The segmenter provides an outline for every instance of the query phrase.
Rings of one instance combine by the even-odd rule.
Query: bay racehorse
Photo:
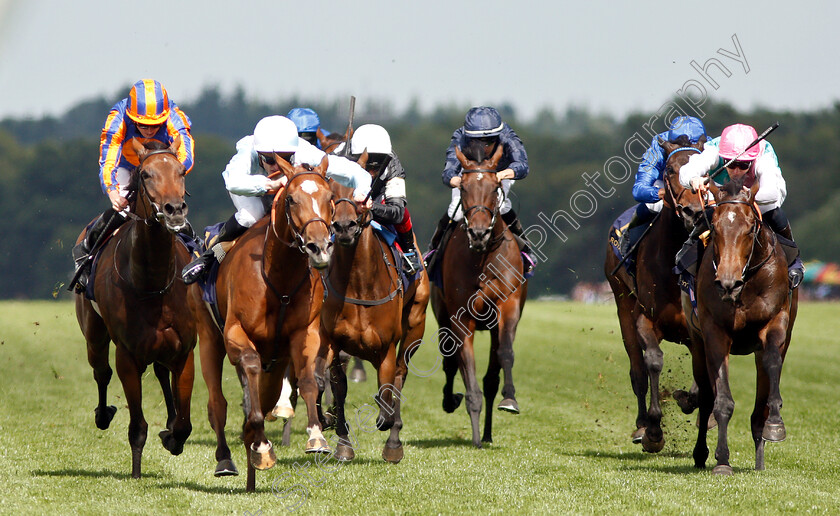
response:
[[[407,362],[420,345],[425,329],[426,311],[430,295],[428,278],[423,268],[414,280],[405,288],[400,274],[401,264],[392,249],[372,227],[370,210],[358,207],[351,197],[352,189],[331,181],[336,207],[332,225],[337,245],[325,280],[327,293],[321,315],[321,324],[331,344],[334,358],[329,371],[335,403],[336,431],[339,439],[335,455],[338,460],[348,461],[354,458],[354,439],[350,439],[344,410],[347,391],[347,378],[339,355],[340,351],[371,361],[378,373],[378,392],[374,399],[379,408],[376,426],[381,431],[391,430],[382,454],[384,460],[397,464],[403,457],[403,447],[399,437],[402,426],[401,411],[402,392],[408,371]],[[364,168],[368,153],[363,153],[358,163]],[[358,436],[358,429],[353,429],[353,437]]]
[[[692,351],[695,380],[700,388],[700,426],[693,456],[696,467],[703,468],[709,452],[706,442],[707,427],[703,423],[705,415],[713,411],[718,424],[718,441],[715,455],[717,463],[713,473],[731,475],[733,471],[729,463],[728,426],[735,405],[729,385],[729,355],[754,354],[757,378],[755,403],[751,418],[751,431],[755,446],[755,470],[764,470],[764,442],[781,442],[787,437],[781,413],[780,377],[785,356],[789,346],[798,306],[798,289],[789,290],[786,257],[771,228],[762,222],[761,215],[755,204],[758,182],[746,190],[743,175],[718,188],[713,183],[709,186],[717,202],[712,216],[710,242],[699,267],[696,280],[697,324],[692,324]],[[683,294],[683,303],[687,310],[691,309],[688,296]]]
[[[630,376],[632,389],[637,399],[636,429],[632,435],[633,442],[641,443],[646,452],[660,452],[665,442],[661,427],[662,411],[660,403],[660,376],[664,363],[663,352],[660,345],[662,340],[690,346],[691,342],[682,305],[678,276],[672,272],[675,257],[701,212],[703,207],[700,198],[681,186],[678,180],[680,168],[695,154],[701,152],[705,138],[692,145],[687,139],[679,143],[659,141],[667,159],[663,187],[665,192],[662,210],[636,248],[636,266],[635,279],[622,267],[618,266],[620,260],[608,244],[604,269],[615,299],[624,346],[630,361]],[[680,404],[684,412],[689,413],[697,407],[687,401]],[[690,400],[696,401],[696,386],[692,386]],[[650,405],[646,405],[648,388],[650,388]]]
[[[75,303],[77,318],[87,344],[88,361],[93,369],[99,392],[95,421],[98,428],[107,429],[117,408],[107,405],[107,388],[113,372],[109,364],[109,342],[114,341],[117,373],[122,383],[130,414],[128,437],[132,453],[132,478],[140,478],[142,453],[146,439],[148,426],[143,414],[141,375],[151,363],[163,391],[167,412],[166,429],[159,434],[164,447],[174,455],[180,454],[191,431],[190,405],[194,376],[193,349],[196,343],[196,327],[187,305],[187,290],[178,272],[190,259],[186,248],[174,235],[186,226],[185,169],[176,156],[181,140],[177,138],[169,148],[152,142],[149,149],[135,142],[135,150],[140,160],[129,184],[130,218],[104,245],[92,278],[95,302],[87,299],[84,293],[76,293]]]
[[[493,156],[485,160],[482,151],[469,149],[471,160],[458,148],[456,153],[463,170],[460,188],[464,219],[455,229],[445,246],[441,262],[442,288],[432,285],[432,306],[440,328],[438,338],[446,379],[443,391],[443,409],[451,414],[460,404],[464,395],[452,393],[455,373],[460,370],[466,389],[466,407],[471,420],[473,445],[480,448],[482,442],[492,442],[492,405],[498,391],[500,370],[504,371],[503,399],[498,406],[500,410],[519,414],[512,374],[514,359],[513,343],[527,295],[527,281],[524,277],[519,248],[499,214],[503,192],[495,171],[504,149],[499,144]],[[479,418],[482,405],[482,393],[477,382],[473,344],[474,332],[478,330],[489,330],[491,334],[490,358],[487,371],[483,379],[484,397],[487,403],[483,436],[479,439]]]
[[[291,363],[308,415],[306,453],[330,453],[323,434],[317,404],[319,388],[323,389],[323,373],[326,357],[321,348],[320,312],[324,296],[323,284],[318,271],[328,266],[332,252],[330,227],[333,210],[332,195],[325,176],[328,160],[326,155],[317,167],[295,166],[276,156],[288,184],[275,195],[270,216],[260,220],[238,239],[219,266],[216,285],[218,312],[223,320],[223,330],[219,328],[202,300],[200,286],[194,285],[190,292],[190,302],[198,322],[202,372],[209,391],[208,416],[217,438],[215,476],[237,474],[224,434],[227,406],[221,387],[221,373],[225,354],[235,368],[243,388],[243,436],[248,464],[246,491],[255,491],[255,470],[272,468],[276,461],[273,445],[264,434],[264,417],[272,408],[279,395],[286,366]]]

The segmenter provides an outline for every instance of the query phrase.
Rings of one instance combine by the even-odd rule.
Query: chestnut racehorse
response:
[[[480,449],[482,441],[492,443],[492,405],[498,391],[500,370],[504,370],[503,399],[497,407],[501,410],[519,414],[512,374],[514,359],[513,343],[527,295],[527,281],[523,275],[523,266],[519,248],[499,214],[503,193],[496,169],[504,148],[498,144],[495,153],[485,160],[481,152],[470,153],[477,159],[469,159],[456,147],[456,154],[463,168],[460,190],[465,221],[456,227],[445,246],[441,267],[443,289],[432,286],[432,306],[440,328],[438,337],[446,378],[443,393],[443,409],[451,414],[460,404],[464,395],[452,393],[455,373],[460,370],[466,389],[466,404],[472,427],[472,443]],[[482,405],[482,393],[477,382],[473,344],[475,330],[489,330],[491,334],[490,360],[483,380],[484,396],[487,403],[483,436],[479,439],[479,418]]]
[[[132,453],[132,478],[140,478],[142,453],[147,435],[147,423],[143,415],[141,375],[151,363],[163,391],[167,409],[166,429],[159,434],[164,447],[174,455],[180,454],[191,431],[190,406],[194,375],[193,351],[196,341],[196,327],[187,305],[187,290],[178,272],[190,259],[187,249],[174,235],[186,226],[185,169],[176,156],[181,140],[177,138],[170,147],[153,143],[147,148],[134,141],[134,146],[141,163],[133,173],[129,188],[131,201],[130,218],[104,245],[93,278],[95,303],[86,298],[84,293],[77,293],[75,303],[77,318],[87,343],[88,359],[98,386],[99,398],[94,417],[97,427],[104,430],[109,427],[117,407],[107,405],[107,389],[112,373],[109,363],[109,342],[113,341],[116,348],[116,368],[124,390],[130,414],[128,437]]]
[[[264,217],[246,232],[229,251],[219,267],[216,285],[218,311],[224,320],[224,327],[221,331],[202,301],[200,287],[192,287],[189,300],[198,320],[202,372],[209,391],[208,416],[217,438],[217,476],[237,474],[224,434],[227,404],[221,389],[221,373],[225,353],[236,370],[243,388],[243,436],[248,464],[246,491],[255,491],[255,469],[265,470],[275,465],[276,459],[272,444],[264,434],[264,417],[272,408],[279,395],[285,370],[290,361],[308,412],[306,453],[330,453],[323,434],[316,402],[323,378],[326,356],[321,354],[320,312],[324,296],[323,286],[318,271],[328,266],[332,251],[330,228],[333,209],[332,194],[324,176],[329,161],[326,155],[317,167],[293,166],[281,158],[276,158],[288,180],[287,184],[275,197],[270,217]]]
[[[728,425],[734,409],[734,402],[729,385],[729,355],[755,354],[757,382],[755,403],[751,418],[751,429],[756,451],[755,470],[764,470],[764,442],[781,442],[787,437],[781,413],[780,377],[785,356],[789,346],[798,306],[798,289],[789,290],[786,259],[783,251],[772,230],[762,222],[761,215],[755,204],[759,183],[755,182],[749,190],[743,188],[744,176],[732,180],[719,189],[713,183],[709,186],[717,202],[711,220],[711,239],[698,270],[696,294],[699,324],[692,324],[692,351],[695,380],[700,388],[700,426],[693,456],[696,468],[703,468],[709,452],[706,442],[707,427],[702,422],[713,409],[718,425],[715,474],[732,475],[727,438]],[[689,300],[684,293],[683,304],[689,309]]]
[[[339,350],[370,361],[378,372],[378,393],[375,399],[380,408],[376,424],[379,430],[391,430],[382,454],[384,460],[397,464],[403,457],[403,447],[398,435],[403,425],[400,408],[407,372],[407,362],[419,346],[425,330],[426,311],[429,299],[429,282],[424,268],[419,272],[416,278],[405,290],[398,270],[401,266],[391,249],[371,226],[370,210],[359,209],[351,197],[352,189],[331,181],[336,207],[333,225],[337,243],[325,281],[328,291],[321,315],[321,324],[333,347],[334,359],[329,370],[335,402],[336,430],[339,439],[335,455],[338,460],[352,460],[355,455],[348,433],[344,409],[347,390],[347,379],[339,355]],[[359,164],[364,167],[368,154],[363,153]]]
[[[662,340],[690,346],[691,342],[681,301],[677,275],[672,272],[674,258],[702,210],[701,200],[679,184],[679,171],[692,155],[701,152],[705,137],[695,144],[660,142],[666,157],[664,204],[660,213],[653,221],[647,235],[639,242],[636,251],[636,280],[622,267],[617,268],[619,260],[608,243],[604,270],[615,299],[624,346],[630,361],[630,376],[632,389],[637,399],[636,429],[632,435],[633,442],[641,442],[645,451],[658,453],[664,446],[664,438],[661,427],[662,410],[660,404],[659,380],[664,361],[660,344]],[[688,414],[696,407],[682,405],[683,410]],[[650,389],[650,406],[646,404],[649,385]],[[690,390],[696,393],[696,386]]]

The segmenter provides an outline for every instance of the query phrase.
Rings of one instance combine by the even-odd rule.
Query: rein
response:
[[[488,212],[491,216],[490,227],[491,229],[495,227],[499,208],[504,202],[504,191],[500,184],[496,187],[497,199],[495,207],[491,209],[484,205],[477,204],[469,207],[463,207],[464,215],[464,222],[465,226],[469,227],[469,215],[475,210]],[[473,169],[469,170],[463,170],[461,174],[480,173],[489,173],[496,174],[497,171],[489,169]],[[490,249],[494,248],[503,238],[503,233],[491,240],[490,245]],[[462,184],[459,188],[461,191],[461,198],[463,199],[464,188]]]
[[[322,217],[315,217],[309,220],[299,229],[295,227],[291,217],[291,199],[287,196],[285,197],[284,208],[287,224],[291,231],[293,236],[293,241],[287,241],[280,236],[277,232],[276,225],[276,207],[280,198],[285,190],[287,192],[291,182],[299,177],[307,175],[314,175],[322,179],[324,177],[313,171],[306,171],[295,174],[289,179],[284,188],[278,190],[272,203],[270,227],[278,241],[289,247],[298,249],[301,253],[305,253],[304,245],[305,243],[302,234],[308,225],[315,222],[322,222],[331,234],[331,229],[328,223]],[[268,239],[268,230],[265,238]]]
[[[169,149],[153,150],[144,155],[134,173],[138,175],[138,182],[142,188],[138,188],[138,191],[142,189],[143,195],[154,213],[154,218],[150,217],[144,218],[140,217],[129,210],[127,213],[128,217],[134,220],[144,222],[147,226],[156,221],[159,222],[163,220],[164,215],[160,207],[150,196],[145,184],[145,180],[142,175],[144,162],[150,157],[155,155],[166,154],[171,155],[177,159],[176,153]]]
[[[324,277],[324,282],[328,289],[329,293],[341,301],[356,305],[367,306],[376,306],[384,304],[392,300],[402,292],[402,282],[399,278],[399,274],[397,274],[397,284],[395,289],[386,296],[382,298],[374,300],[364,300],[352,298],[344,296],[337,291],[330,281],[328,272]],[[381,239],[375,235],[373,236],[379,244],[383,259],[387,267],[393,267],[396,271],[396,266],[389,261]],[[390,279],[391,285],[395,284],[392,276]],[[332,269],[332,261],[331,266]]]

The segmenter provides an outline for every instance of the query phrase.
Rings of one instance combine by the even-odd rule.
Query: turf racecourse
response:
[[[278,465],[257,475],[257,494],[244,494],[244,477],[213,478],[215,440],[206,418],[207,392],[198,373],[193,398],[193,432],[182,455],[173,457],[161,447],[157,434],[166,420],[160,390],[150,367],[144,378],[144,408],[149,427],[141,481],[130,479],[130,452],[127,440],[128,413],[116,373],[111,384],[108,401],[120,407],[109,430],[99,431],[92,421],[97,392],[70,302],[0,302],[0,514],[284,514],[295,504],[297,514],[611,513],[700,514],[810,513],[835,515],[840,504],[840,438],[836,392],[840,377],[840,304],[803,304],[781,382],[788,441],[767,446],[767,471],[754,472],[754,450],[747,426],[755,388],[752,357],[732,358],[732,383],[736,406],[729,433],[734,477],[720,478],[711,475],[712,457],[705,471],[692,468],[691,450],[696,436],[692,418],[681,413],[669,396],[664,402],[666,447],[659,455],[646,454],[629,440],[635,415],[626,356],[620,341],[614,306],[550,302],[530,302],[517,335],[515,377],[521,415],[494,413],[494,443],[478,451],[471,446],[468,417],[463,407],[450,415],[441,411],[442,370],[427,377],[409,376],[403,402],[405,458],[399,465],[384,464],[380,455],[386,434],[364,431],[366,410],[373,404],[374,382],[350,385],[349,413],[358,438],[356,461],[337,468],[330,460],[321,469],[304,452],[303,418],[295,421],[291,448],[277,448]],[[245,470],[244,450],[237,438],[241,421],[241,389],[231,366],[225,368],[225,392],[229,399],[228,436],[239,470]],[[664,391],[688,386],[690,379],[685,348],[665,343]],[[417,369],[432,369],[437,346],[429,339],[415,359]],[[478,344],[479,377],[486,367],[488,338],[483,335]],[[279,443],[279,425],[268,422],[269,438]],[[426,336],[436,334],[435,320],[430,316]],[[713,450],[716,434],[708,439]]]

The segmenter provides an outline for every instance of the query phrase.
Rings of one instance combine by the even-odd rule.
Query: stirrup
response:
[[[420,263],[417,251],[415,249],[414,251],[403,253],[404,261],[403,266],[403,270],[406,274],[410,276],[416,274],[424,266]]]

